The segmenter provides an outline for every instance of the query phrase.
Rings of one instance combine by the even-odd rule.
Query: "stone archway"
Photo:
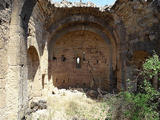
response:
[[[7,119],[21,119],[23,116],[28,105],[28,97],[27,78],[27,51],[26,38],[28,22],[32,13],[34,7],[37,2],[38,1],[32,0],[15,0],[11,3],[12,5],[11,10],[12,8],[10,23],[10,32],[9,36],[10,38],[8,42],[8,71],[7,75],[8,77],[7,79],[8,83],[6,83],[7,87],[6,88],[6,105],[6,113]]]
[[[50,35],[48,42],[48,54],[49,64],[48,62],[49,74],[48,72],[49,79],[53,79],[53,85],[64,88],[67,87],[84,87],[97,88],[99,87],[105,90],[111,91],[115,89],[120,86],[121,82],[121,73],[119,66],[117,64],[119,57],[117,51],[117,46],[118,40],[115,36],[115,32],[113,33],[114,24],[112,22],[112,16],[108,15],[108,19],[109,18],[107,22],[102,20],[101,18],[94,15],[78,14],[77,14],[70,16],[70,15],[65,17],[61,19],[56,22],[52,22],[48,28],[48,33],[49,31]],[[56,72],[56,68],[53,64],[52,65],[53,61],[57,61],[57,57],[55,55],[56,51],[55,47],[56,41],[60,40],[64,36],[68,34],[76,32],[77,31],[84,33],[87,31],[91,33],[93,33],[88,36],[92,38],[94,35],[99,36],[100,39],[102,39],[104,43],[103,44],[107,46],[106,51],[104,49],[103,53],[109,53],[108,61],[108,67],[105,69],[109,72],[105,73],[104,71],[100,73],[105,74],[103,75],[98,75],[101,76],[105,76],[103,80],[99,77],[97,78],[92,76],[92,80],[89,78],[87,79],[90,79],[86,86],[85,82],[74,84],[76,85],[71,85],[69,81],[68,86],[66,82],[70,80],[68,73],[62,72],[59,78],[63,79],[59,84],[58,82],[58,78],[55,77],[58,75],[54,75],[53,68]],[[80,64],[83,63],[83,62],[79,56],[73,56],[75,57],[75,61],[76,63],[76,58],[80,58]],[[61,54],[62,59],[67,60],[63,54]],[[102,81],[99,84],[95,82],[91,82],[91,81]],[[68,39],[64,40],[67,43],[70,39],[68,36]],[[80,43],[76,42],[78,43],[74,45],[80,45]],[[83,57],[83,51],[81,53]],[[91,74],[93,73],[88,73],[87,75]],[[105,85],[103,86],[99,85],[101,84]],[[117,77],[117,75],[120,76],[120,77]],[[67,79],[69,80],[64,80],[65,79],[63,78]],[[100,80],[95,80],[95,79],[99,79]],[[78,41],[82,41],[84,40],[80,40]],[[77,37],[74,38],[77,39]],[[89,42],[92,43],[92,42],[93,41]]]
[[[40,74],[40,62],[37,50],[36,49],[34,46],[31,46],[27,51],[27,58],[28,74],[28,88],[29,96],[30,98],[34,96],[39,96],[41,93],[40,92],[41,87],[42,89],[41,85],[40,76],[39,78]]]

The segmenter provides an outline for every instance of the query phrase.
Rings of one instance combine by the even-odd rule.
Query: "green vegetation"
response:
[[[152,88],[150,83],[149,82],[145,80],[144,82],[144,86],[143,87],[144,91],[143,93],[133,94],[135,93],[125,92],[121,94],[125,97],[124,98],[128,103],[130,109],[126,110],[124,113],[126,116],[127,117],[131,120],[159,120],[159,113],[155,110],[157,110],[157,103],[158,105],[157,101],[155,102],[156,99],[160,96],[159,92],[158,92],[153,88]]]
[[[160,61],[158,55],[154,54],[153,57],[151,57],[145,61],[145,62],[143,65],[143,69],[140,74],[142,79],[143,83],[140,87],[140,90],[135,93],[129,92],[130,91],[122,92],[116,97],[112,98],[112,107],[110,108],[115,108],[115,109],[111,109],[111,113],[115,115],[109,118],[119,119],[119,120],[123,119],[132,120],[159,120],[159,113],[158,106],[160,102],[159,100],[160,96],[160,93],[152,87],[150,80],[151,81],[157,80],[158,76],[158,75],[160,72]],[[117,109],[119,109],[116,111],[114,110]]]

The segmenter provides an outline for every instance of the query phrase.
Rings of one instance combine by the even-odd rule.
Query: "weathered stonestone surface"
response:
[[[0,119],[4,119],[5,120],[7,116],[6,115],[5,113],[6,109],[6,93],[7,95],[5,87],[6,85],[6,78],[8,65],[7,60],[7,48],[9,37],[9,25],[11,12],[11,8],[10,6],[11,4],[9,0],[6,0],[2,1],[4,2],[0,1]]]
[[[0,0],[0,119],[4,120],[11,119],[21,119],[25,113],[28,106],[28,101],[32,101],[33,97],[41,97],[41,95],[45,95],[45,91],[50,89],[54,86],[61,88],[77,87],[100,88],[112,91],[126,89],[130,86],[134,86],[135,91],[137,83],[135,79],[137,75],[136,68],[140,69],[142,64],[146,58],[152,54],[154,49],[159,54],[160,49],[159,44],[160,34],[160,7],[159,0],[148,1],[138,0],[117,0],[113,6],[105,6],[100,8],[91,3],[72,3],[65,1],[58,3],[51,3],[47,0],[41,0],[37,1],[33,0],[15,0],[11,2],[10,0]],[[76,64],[76,58],[80,57],[80,65]],[[130,83],[125,82],[129,77],[132,80],[134,80]]]
[[[53,59],[51,64],[52,64],[51,68],[52,72],[53,84],[54,85],[59,88],[79,87],[96,88],[100,87],[102,89],[106,89],[107,91],[109,80],[108,74],[110,73],[109,69],[110,65],[111,67],[109,59],[110,57],[110,53],[109,48],[105,41],[97,35],[93,33],[85,31],[78,31],[76,32],[68,33],[68,34],[61,37],[57,40],[53,47],[54,47],[54,53],[53,53],[55,58]],[[79,66],[76,60],[78,59],[79,57],[80,61]]]
[[[137,74],[135,69],[140,69],[142,64],[146,58],[152,54],[154,49],[159,55],[159,43],[160,33],[159,35],[160,28],[159,24],[160,22],[158,9],[158,0],[155,0],[151,2],[139,1],[137,0],[133,1],[127,0],[129,1],[125,2],[122,0],[118,0],[112,9],[117,16],[122,19],[125,29],[126,33],[125,40],[124,44],[122,45],[124,49],[122,50],[127,52],[125,52],[126,59],[124,59],[126,68],[125,72],[126,74],[126,79],[129,78],[135,80]]]

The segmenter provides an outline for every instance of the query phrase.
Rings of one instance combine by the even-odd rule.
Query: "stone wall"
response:
[[[11,4],[9,0],[3,0],[3,1],[1,0],[0,3],[0,119],[6,119],[6,113],[5,115],[6,107],[6,89],[5,87],[7,82],[6,79],[7,71],[8,67],[7,58],[8,60],[7,55],[7,49],[9,37],[9,26],[11,14]]]
[[[25,113],[27,109],[30,98],[29,87],[28,85],[29,81],[28,79],[30,75],[28,75],[27,54],[27,49],[31,47],[29,46],[34,46],[36,49],[37,54],[38,52],[38,56],[41,56],[43,52],[44,44],[45,44],[42,39],[43,33],[43,24],[44,22],[42,17],[40,17],[44,14],[40,11],[41,7],[40,5],[33,0],[19,0],[15,0],[10,3],[5,1],[0,1],[1,13],[0,12],[1,20],[0,18],[1,24],[1,39],[0,44],[2,52],[0,52],[0,56],[4,59],[0,59],[1,65],[3,65],[0,69],[2,69],[0,73],[0,95],[3,97],[0,97],[0,119],[6,120],[9,119],[21,119]],[[41,91],[38,92],[40,93],[35,93],[36,95],[34,96],[41,95]],[[41,86],[39,84],[38,86],[38,87],[40,91]],[[41,83],[40,78],[38,82],[40,84]],[[39,74],[36,76],[40,76],[40,71]],[[29,34],[31,30],[32,34]]]
[[[83,86],[94,88],[101,87],[101,83],[104,89],[113,90],[113,88],[117,88],[118,90],[127,89],[128,85],[126,81],[129,78],[134,81],[131,85],[136,87],[137,82],[135,78],[137,75],[136,68],[140,69],[142,64],[146,58],[152,54],[154,49],[159,54],[160,49],[159,44],[160,34],[160,6],[158,0],[151,1],[135,0],[117,0],[114,6],[99,8],[92,4],[77,3],[75,4],[64,1],[59,4],[52,4],[46,0],[14,0],[10,2],[10,0],[0,0],[0,83],[0,119],[21,119],[26,111],[29,101],[36,97],[40,97],[45,94],[43,88],[48,89],[50,84],[61,88],[76,87],[85,87]],[[81,66],[76,65],[76,58],[79,57],[81,61]],[[75,45],[75,49],[70,49]]]
[[[127,2],[123,0],[118,0],[114,6],[113,7],[114,14],[116,14],[122,21],[124,25],[126,34],[124,43],[122,46],[125,55],[123,59],[124,59],[125,73],[125,79],[129,79],[133,80],[133,82],[137,83],[136,79],[138,74],[135,69],[141,69],[142,65],[142,64],[146,58],[152,54],[154,50],[155,50],[158,55],[160,50],[159,44],[160,34],[159,35],[160,29],[160,15],[158,6],[158,0],[150,1],[147,2],[142,0],[134,0],[136,1],[127,0]]]
[[[100,11],[99,8],[93,7],[81,7],[81,3],[78,8],[78,6],[74,8],[74,6],[70,8],[71,7],[57,7],[57,8],[53,5],[51,5],[51,11],[56,11],[54,13],[54,14],[51,13],[48,18],[49,22],[45,24],[47,29],[46,29],[50,35],[50,36],[47,42],[48,42],[49,67],[49,79],[53,80],[53,85],[57,86],[61,88],[66,87],[74,87],[83,86],[84,88],[83,82],[87,87],[91,88],[95,88],[100,87],[98,84],[101,84],[100,81],[105,81],[105,85],[100,88],[111,91],[114,89],[112,88],[117,88],[116,84],[115,84],[118,78],[119,83],[118,83],[120,87],[118,89],[122,88],[121,87],[121,70],[120,66],[117,66],[117,62],[119,58],[119,56],[117,53],[117,47],[120,45],[119,40],[119,36],[118,36],[116,31],[112,14],[108,11],[104,12]],[[91,66],[94,67],[91,69],[98,69],[89,71],[87,66],[89,64],[84,65],[84,69],[79,70],[75,69],[76,73],[71,75],[66,74],[64,75],[63,76],[63,72],[66,68],[69,68],[72,72],[74,68],[72,68],[74,64],[71,58],[76,56],[71,53],[68,53],[67,58],[68,56],[70,60],[70,67],[67,63],[66,67],[62,68],[56,67],[56,62],[53,66],[52,64],[55,58],[54,53],[54,52],[58,51],[53,49],[57,45],[54,45],[55,41],[61,40],[60,38],[64,35],[71,34],[69,33],[73,32],[73,35],[67,36],[67,38],[62,38],[66,43],[65,45],[64,43],[64,48],[70,48],[70,45],[79,47],[82,48],[83,45],[80,45],[83,43],[84,39],[88,39],[91,42],[87,42],[88,46],[93,42],[96,37],[92,37],[94,36],[94,34],[98,36],[106,42],[106,51],[104,50],[100,50],[101,52],[105,54],[103,59],[106,59],[106,66],[103,60],[102,64],[97,65],[98,67],[95,65]],[[76,31],[83,31],[85,35],[85,33],[94,33],[93,35],[89,34],[82,37],[84,35],[78,35],[77,33],[77,37],[72,38],[74,35],[75,30]],[[98,81],[95,86],[94,85],[90,85],[94,79],[95,77],[95,81]],[[96,60],[94,61],[90,60],[87,58],[91,63],[92,64],[96,64]],[[93,51],[96,57],[100,56],[98,52],[97,53]],[[64,81],[68,81],[68,79],[72,81],[70,82],[69,82],[65,85],[61,85],[67,83]],[[72,45],[71,40],[74,41],[75,39],[75,43]],[[58,82],[56,84],[56,80],[60,78],[59,83]],[[62,65],[59,60],[58,64],[62,67]],[[59,78],[56,77],[59,74],[62,74]],[[88,56],[92,56],[91,53],[88,53]],[[85,49],[87,49],[88,48],[84,44]],[[52,73],[52,71],[55,71],[56,73]],[[101,43],[95,42],[95,43],[99,44]],[[61,50],[61,55],[59,57],[63,54]],[[60,73],[57,74],[57,70]],[[88,73],[90,72],[96,72],[94,73]],[[119,77],[117,77],[117,74],[119,74]],[[78,77],[76,79],[76,76],[80,76]],[[88,36],[90,36],[90,40],[89,38]],[[61,44],[61,48],[63,48],[62,46]],[[104,66],[104,69],[103,67],[99,66]],[[70,52],[74,52],[74,49],[73,51]]]
[[[95,89],[100,88],[104,90],[108,90],[109,86],[108,87],[110,80],[109,81],[110,67],[110,56],[111,56],[109,48],[106,42],[99,36],[94,33],[86,31],[76,31],[67,34],[59,38],[56,42],[53,47],[54,49],[53,58],[51,67],[52,73],[53,85],[59,88],[79,87],[82,88],[90,88]],[[81,62],[77,63],[77,62],[77,58],[79,58]]]
[[[28,29],[27,33],[28,33],[27,41],[28,57],[27,55],[28,61],[27,65],[28,67],[28,81],[29,87],[28,85],[29,91],[29,99],[31,99],[34,97],[36,97],[41,96],[42,84],[42,76],[41,71],[43,71],[45,70],[42,70],[41,65],[45,64],[43,62],[42,64],[42,59],[48,59],[47,55],[45,58],[43,57],[44,51],[44,49],[46,41],[44,38],[45,33],[44,28],[44,22],[45,18],[43,9],[42,9],[40,4],[38,3],[37,3],[34,8],[30,18],[29,21],[28,25]],[[32,49],[31,51],[29,50]],[[42,68],[44,69],[46,68]]]

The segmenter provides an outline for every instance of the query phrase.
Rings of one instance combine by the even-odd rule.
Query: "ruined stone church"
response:
[[[151,56],[154,50],[158,55],[160,52],[160,0],[117,0],[113,6],[98,7],[91,2],[85,3],[80,2],[74,3],[63,1],[59,3],[53,3],[48,0],[0,0],[0,120],[20,120],[25,113],[29,102],[32,98],[41,96],[42,98],[45,93],[45,90],[53,86],[60,89],[79,88],[100,89],[109,92],[127,90],[128,84],[131,84],[136,89],[137,82],[135,77],[137,74],[136,69],[141,68],[142,64],[147,57]],[[153,85],[155,88],[159,87],[157,81],[153,81]],[[127,83],[127,79],[131,79],[131,83]]]

